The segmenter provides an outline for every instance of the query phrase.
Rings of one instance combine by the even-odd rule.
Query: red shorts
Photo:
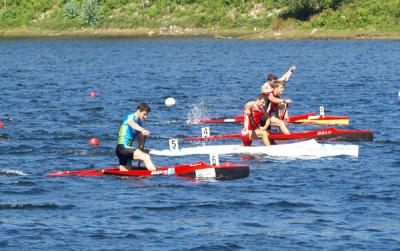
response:
[[[243,130],[242,133],[241,137],[242,141],[242,145],[246,146],[250,146],[252,143],[252,141],[249,134],[243,134]]]

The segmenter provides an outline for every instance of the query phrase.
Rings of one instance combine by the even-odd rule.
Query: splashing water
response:
[[[6,169],[0,169],[0,176],[26,176],[27,174],[23,172],[18,170]]]
[[[187,117],[187,119],[186,123],[190,124],[194,124],[198,123],[199,119],[203,117],[204,116],[204,112],[208,110],[208,106],[209,106],[208,102],[204,100],[202,100],[197,104],[191,104],[190,107]]]

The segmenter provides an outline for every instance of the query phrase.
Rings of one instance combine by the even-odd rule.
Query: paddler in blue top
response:
[[[152,171],[156,170],[156,169],[150,158],[150,155],[144,151],[144,136],[147,136],[151,133],[143,127],[143,123],[151,109],[146,103],[141,103],[137,106],[137,110],[133,113],[126,116],[123,120],[120,127],[118,137],[118,143],[116,149],[116,154],[119,160],[119,167],[121,171],[128,171],[132,167],[127,163],[132,160],[143,161],[145,166],[148,170]],[[133,142],[136,138],[138,142],[138,148],[133,148]]]

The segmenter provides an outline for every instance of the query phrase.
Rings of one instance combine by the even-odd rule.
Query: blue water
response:
[[[400,103],[400,41],[250,41],[195,39],[174,40],[156,39],[22,39],[18,40],[0,40],[0,119],[5,125],[0,131],[0,250],[7,250],[298,250],[344,250],[395,250],[400,248],[400,135],[399,131]],[[285,96],[294,100],[290,108],[291,115],[318,111],[319,106],[324,104],[326,114],[350,116],[350,125],[344,128],[370,129],[375,131],[374,142],[360,142],[360,158],[337,157],[310,160],[292,159],[274,159],[258,156],[248,159],[238,156],[219,156],[222,162],[227,160],[249,164],[251,168],[249,178],[231,181],[198,181],[172,177],[131,178],[101,177],[47,177],[49,171],[110,167],[118,164],[114,153],[119,121],[142,101],[149,103],[152,109],[145,126],[152,132],[145,145],[150,148],[166,149],[170,137],[181,138],[200,134],[201,125],[186,124],[187,119],[202,117],[229,117],[240,113],[244,103],[255,98],[266,75],[271,72],[281,75],[294,63],[298,68],[287,85]],[[183,158],[153,157],[154,162],[159,165],[187,163],[201,159],[208,162],[208,156],[190,156]],[[211,125],[212,134],[238,133],[240,125]],[[163,100],[171,95],[178,101],[175,107],[166,107]],[[88,145],[88,138],[99,136],[100,146],[96,148]],[[317,126],[290,125],[292,131],[311,129]],[[97,97],[89,97],[91,91],[97,91]],[[181,147],[193,144],[180,141]]]

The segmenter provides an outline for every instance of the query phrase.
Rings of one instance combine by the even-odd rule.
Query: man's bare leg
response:
[[[156,169],[152,161],[151,160],[150,155],[144,152],[139,149],[137,149],[134,153],[133,159],[138,161],[143,161],[145,165],[145,166],[148,170],[152,171],[156,170]]]
[[[273,126],[275,126],[279,127],[281,132],[285,134],[290,134],[290,133],[283,120],[281,120],[275,117],[272,117],[271,120],[271,125]]]

